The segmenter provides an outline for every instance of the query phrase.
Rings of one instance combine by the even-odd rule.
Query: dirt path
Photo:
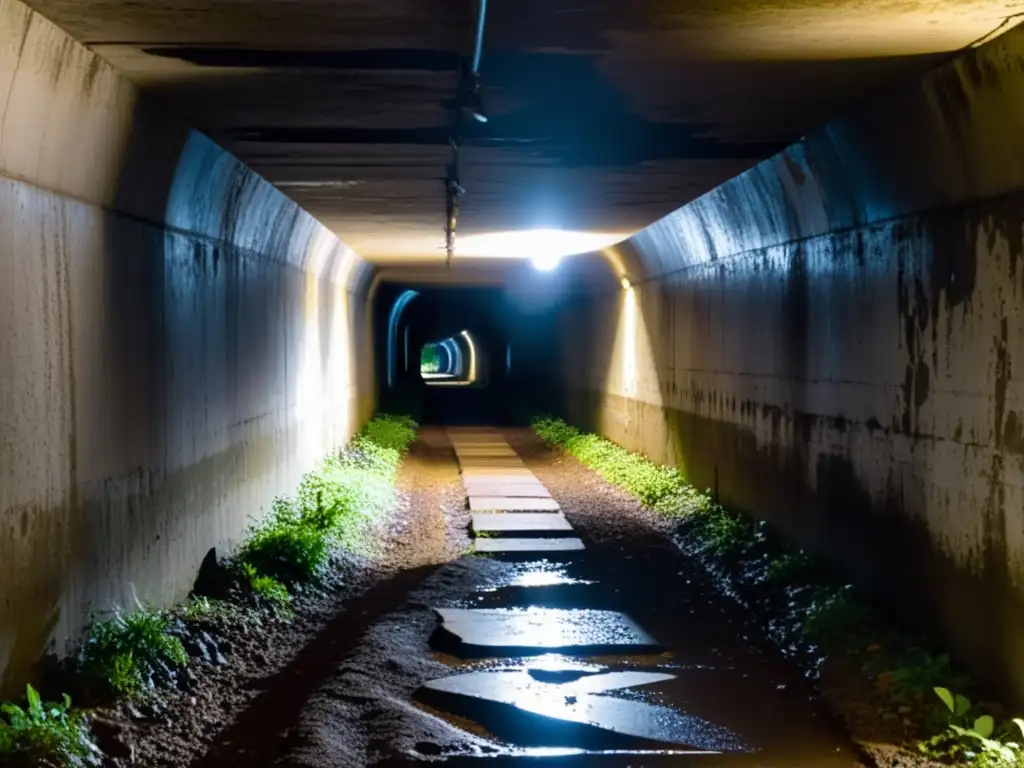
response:
[[[257,695],[219,736],[208,753],[193,763],[194,768],[213,768],[244,765],[254,768],[273,764],[280,756],[296,746],[294,732],[315,691],[336,672],[343,659],[357,649],[367,630],[383,616],[401,606],[410,592],[442,564],[467,547],[457,470],[442,430],[424,429],[400,469],[397,482],[400,495],[400,508],[380,534],[383,540],[382,558],[374,563],[367,589],[338,606],[335,614],[301,649],[288,664],[274,674],[257,682]]]
[[[537,723],[484,703],[461,712],[421,696],[424,683],[470,672],[535,671],[536,658],[457,658],[439,650],[437,608],[558,608],[626,613],[670,650],[665,653],[576,658],[549,653],[546,663],[615,671],[658,673],[675,681],[623,696],[673,710],[738,738],[788,768],[855,768],[862,760],[795,668],[773,650],[734,602],[722,596],[703,568],[673,545],[668,525],[571,458],[550,452],[530,430],[503,430],[506,439],[553,496],[588,549],[566,562],[534,555],[509,560],[471,556],[465,493],[452,449],[442,429],[424,429],[399,474],[402,504],[379,535],[383,556],[374,563],[347,561],[344,582],[328,599],[309,597],[312,608],[291,625],[269,626],[253,634],[224,667],[203,670],[197,688],[183,695],[165,723],[137,741],[137,765],[218,768],[222,766],[313,768],[401,765],[446,759],[450,765],[591,765],[595,766],[680,764],[678,756],[663,750],[643,757],[595,752],[544,757],[524,744],[544,745],[552,740]],[[762,765],[730,756],[705,756],[700,765]]]
[[[814,767],[862,765],[856,751],[821,707],[808,683],[747,624],[736,605],[721,596],[704,571],[672,545],[667,526],[630,498],[575,462],[550,453],[530,431],[505,430],[507,439],[551,492],[589,549],[569,565],[535,557],[510,561],[465,556],[437,568],[412,585],[405,581],[376,605],[373,622],[358,622],[364,634],[347,655],[333,654],[340,663],[307,702],[280,765],[305,768],[407,764],[446,757],[456,766],[488,755],[486,765],[536,763],[538,755],[507,740],[536,737],[527,724],[519,728],[504,715],[487,717],[486,704],[466,709],[476,722],[416,702],[423,683],[467,672],[526,668],[522,658],[463,660],[436,651],[430,643],[439,623],[433,607],[556,607],[626,612],[673,650],[664,655],[588,659],[606,669],[671,671],[686,684],[657,691],[658,701],[700,715],[706,722],[722,725],[783,759],[775,765]],[[603,754],[552,757],[546,764],[620,765],[660,765],[680,758],[653,754],[641,759]],[[446,541],[463,541],[467,513],[461,512],[447,523]],[[478,723],[485,721],[505,733],[504,741]],[[715,760],[708,766],[737,764]],[[423,520],[437,519],[425,509]]]

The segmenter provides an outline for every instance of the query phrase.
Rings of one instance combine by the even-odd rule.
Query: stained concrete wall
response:
[[[276,494],[293,489],[301,473],[333,446],[342,443],[370,415],[374,402],[366,305],[369,271],[335,236],[231,156],[148,101],[110,67],[14,0],[0,0],[0,302],[0,681],[7,692],[23,683],[43,651],[65,652],[80,634],[88,612],[146,600],[162,606],[184,597],[208,549],[229,547]]]
[[[567,387],[566,412],[620,443],[681,467],[698,486],[713,488],[724,503],[765,517],[795,540],[829,556],[842,570],[901,609],[933,622],[960,656],[1020,703],[1024,697],[1024,382],[1017,369],[1024,361],[1024,31],[1014,31],[816,133],[655,224],[607,256],[635,285],[578,303],[559,315],[564,341],[559,375]]]

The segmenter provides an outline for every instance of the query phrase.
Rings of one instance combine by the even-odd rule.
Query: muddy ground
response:
[[[674,545],[673,527],[569,457],[551,452],[528,430],[507,430],[506,437],[552,494],[589,548],[585,559],[567,568],[555,563],[516,564],[471,555],[465,498],[454,457],[442,430],[426,428],[399,472],[400,505],[378,532],[382,554],[378,559],[339,558],[336,577],[327,591],[299,597],[293,622],[266,621],[229,637],[223,662],[196,663],[190,689],[170,696],[167,710],[155,719],[124,709],[100,714],[106,742],[121,746],[119,765],[213,767],[228,766],[284,766],[318,768],[432,761],[446,758],[519,754],[480,726],[414,701],[414,693],[424,682],[463,670],[499,666],[509,660],[466,663],[431,650],[429,640],[439,621],[431,607],[534,605],[578,607],[581,599],[600,608],[627,612],[674,650],[655,663],[722,672],[694,672],[694,701],[684,703],[732,727],[750,732],[786,759],[774,765],[822,765],[816,756],[836,754],[837,765],[914,766],[891,747],[892,733],[873,726],[870,696],[836,665],[829,669],[824,700],[793,664],[775,651],[739,605],[722,596],[711,575]],[[515,585],[528,569],[557,571],[569,577],[565,584],[527,590]],[[607,662],[635,668],[653,661],[619,658]],[[862,719],[844,722],[844,716],[859,711]],[[609,757],[586,763],[610,766]],[[572,581],[600,584],[585,589]]]

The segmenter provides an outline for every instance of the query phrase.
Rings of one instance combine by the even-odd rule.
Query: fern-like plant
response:
[[[112,694],[129,698],[137,698],[155,685],[157,679],[167,670],[180,669],[188,664],[188,656],[180,640],[169,634],[170,616],[162,612],[142,607],[128,614],[119,613],[109,619],[92,623],[80,656],[81,670],[90,678],[105,683]]]
[[[71,708],[71,699],[65,694],[61,703],[43,702],[37,691],[30,684],[26,690],[27,706],[23,708],[15,703],[0,703],[0,760],[4,765],[45,766],[68,766],[99,765],[101,752],[92,741],[84,714]]]

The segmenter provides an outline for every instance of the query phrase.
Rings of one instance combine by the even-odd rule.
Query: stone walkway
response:
[[[476,540],[477,551],[498,555],[505,553],[527,554],[533,552],[542,552],[549,555],[559,552],[576,552],[585,548],[581,540],[572,535],[572,526],[561,512],[559,505],[504,438],[497,429],[448,429],[448,436],[457,457],[472,516],[472,530]]]
[[[743,706],[757,707],[773,697],[760,686],[754,698],[741,692],[751,684],[740,670],[682,662],[676,657],[677,637],[665,643],[625,612],[601,608],[609,590],[629,585],[571,578],[573,570],[605,570],[600,564],[605,556],[590,552],[557,502],[497,429],[448,429],[448,436],[458,461],[476,551],[515,569],[520,576],[506,587],[473,592],[458,604],[432,603],[440,623],[429,644],[450,665],[451,674],[425,681],[416,692],[415,699],[433,710],[473,722],[522,751],[520,757],[547,758],[553,764],[581,757],[589,765],[672,765],[844,766],[858,765],[856,757],[821,733],[789,722],[777,712],[744,712]],[[780,728],[790,732],[781,740]]]

